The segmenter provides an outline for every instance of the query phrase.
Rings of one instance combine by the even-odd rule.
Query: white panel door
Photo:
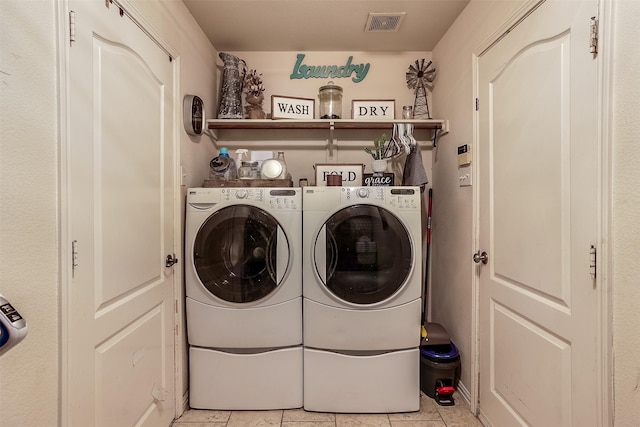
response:
[[[118,6],[106,7],[104,1],[71,1],[68,6],[75,12],[75,40],[69,49],[70,131],[68,184],[70,235],[77,248],[77,265],[73,270],[69,304],[68,406],[67,411],[70,426],[169,426],[175,415],[174,384],[174,268],[165,267],[165,257],[174,252],[173,230],[174,182],[173,64],[166,54],[125,15],[121,16]]]
[[[479,58],[479,249],[488,253],[488,263],[478,263],[480,316],[480,412],[494,426],[593,426],[598,418],[598,348],[597,290],[590,274],[590,246],[597,243],[597,105],[596,60],[589,50],[589,23],[597,11],[596,1],[564,1],[548,0]]]

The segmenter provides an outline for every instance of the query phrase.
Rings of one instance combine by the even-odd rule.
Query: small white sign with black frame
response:
[[[271,95],[271,109],[272,119],[295,119],[310,120],[314,118],[315,106],[315,99]]]
[[[393,120],[395,117],[395,100],[352,100],[352,118],[359,120]]]

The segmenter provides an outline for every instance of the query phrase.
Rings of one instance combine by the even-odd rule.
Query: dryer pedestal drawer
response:
[[[191,408],[219,410],[263,410],[301,408],[303,403],[303,355],[302,346],[280,349],[257,353],[229,353],[210,349],[190,347],[189,351],[190,371],[190,381],[189,402]]]
[[[394,350],[419,346],[420,342],[421,299],[416,299],[408,303],[390,308],[364,309],[338,308],[319,303],[303,297],[303,327],[304,345],[308,347],[335,350]]]
[[[420,356],[418,348],[364,356],[359,356],[304,348],[304,409],[310,411],[356,413],[382,413],[418,411],[420,407],[420,391],[419,376]]]

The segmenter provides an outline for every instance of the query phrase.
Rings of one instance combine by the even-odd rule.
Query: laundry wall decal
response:
[[[352,63],[354,56],[349,56],[345,65],[311,65],[303,64],[306,54],[298,53],[296,61],[293,70],[290,76],[291,80],[297,79],[320,78],[347,78],[351,77],[353,82],[359,83],[366,77],[370,67],[370,63],[365,63],[356,64]],[[351,76],[355,73],[355,76]]]

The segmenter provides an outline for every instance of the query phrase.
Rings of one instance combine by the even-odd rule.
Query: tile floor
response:
[[[420,411],[408,413],[380,414],[342,414],[307,412],[301,409],[261,411],[214,411],[189,409],[171,425],[175,427],[255,427],[270,426],[293,427],[463,427],[483,426],[471,413],[462,398],[456,397],[454,406],[438,406],[434,400],[422,394]]]

